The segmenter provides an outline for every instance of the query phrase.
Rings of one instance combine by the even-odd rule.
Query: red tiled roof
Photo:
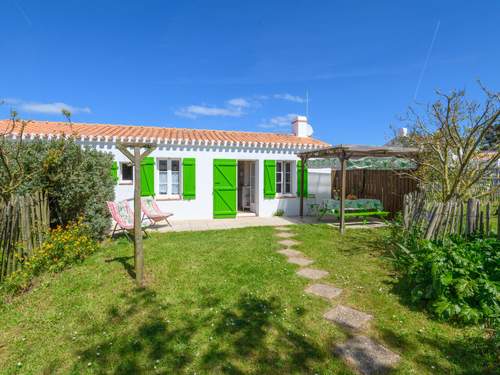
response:
[[[180,128],[171,128],[148,126],[99,124],[81,123],[73,123],[72,127],[66,122],[31,121],[25,126],[24,134],[28,136],[35,135],[39,136],[73,134],[79,137],[87,137],[122,138],[141,138],[165,140],[181,141],[186,142],[209,141],[233,143],[244,143],[255,142],[259,143],[281,145],[288,144],[301,146],[320,147],[328,146],[327,143],[308,137],[298,137],[293,135],[272,133],[217,130],[204,130]],[[0,120],[0,131],[3,133],[5,129],[12,125],[11,120]]]

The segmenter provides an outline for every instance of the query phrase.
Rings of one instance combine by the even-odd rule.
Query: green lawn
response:
[[[0,307],[0,372],[8,374],[99,373],[172,373],[289,374],[293,373],[346,374],[353,373],[342,361],[332,355],[333,346],[348,337],[347,333],[321,318],[330,305],[326,301],[303,294],[308,281],[295,275],[297,267],[286,262],[285,257],[275,252],[279,247],[272,227],[189,233],[153,234],[145,242],[147,289],[137,291],[130,276],[133,271],[132,246],[124,240],[104,244],[104,249],[84,263],[55,276],[46,276],[34,290]],[[327,281],[345,289],[337,301],[375,315],[371,330],[366,333],[402,355],[402,361],[395,374],[484,373],[494,354],[484,349],[480,328],[459,328],[433,321],[422,312],[412,309],[397,292],[399,288],[391,274],[390,262],[385,258],[381,230],[352,230],[342,237],[326,225],[304,225],[292,227],[302,244],[296,247],[317,262],[314,266],[331,271]]]

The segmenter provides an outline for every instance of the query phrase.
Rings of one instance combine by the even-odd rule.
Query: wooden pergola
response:
[[[350,159],[357,159],[367,157],[390,157],[413,158],[420,152],[417,148],[378,146],[352,145],[341,145],[321,149],[302,152],[297,154],[300,158],[302,162],[301,175],[301,191],[304,191],[304,181],[305,167],[308,159],[315,158],[338,158],[340,162],[341,178],[340,207],[340,221],[339,225],[341,234],[345,232],[345,205],[346,179],[347,161]],[[304,211],[304,194],[300,194],[300,216],[303,217]]]
[[[135,142],[116,143],[117,149],[121,151],[130,161],[134,168],[134,251],[134,261],[136,282],[139,287],[144,287],[144,257],[142,236],[141,213],[141,161],[155,150],[157,146],[153,143]]]

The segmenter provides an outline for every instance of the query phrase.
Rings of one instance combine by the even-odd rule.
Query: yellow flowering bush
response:
[[[88,226],[80,220],[63,227],[59,226],[50,230],[45,241],[40,248],[36,249],[30,257],[23,259],[23,267],[10,275],[5,281],[3,287],[8,292],[14,293],[26,290],[30,288],[34,278],[45,272],[56,273],[71,265],[82,261],[97,250],[98,246],[97,242],[91,237]]]

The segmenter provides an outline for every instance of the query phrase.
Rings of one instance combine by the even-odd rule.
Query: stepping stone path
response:
[[[326,284],[313,284],[306,288],[305,292],[313,295],[322,297],[331,300],[340,295],[342,291],[342,289],[337,288],[333,286]]]
[[[313,263],[314,263],[314,261],[310,259],[300,256],[301,257],[293,256],[288,258],[288,262],[294,264],[296,264],[300,266],[307,266]]]
[[[327,276],[328,274],[329,276],[329,272],[322,270],[310,268],[304,268],[297,271],[297,275],[313,280],[317,280]]]
[[[373,317],[370,315],[348,307],[339,305],[334,308],[328,311],[324,315],[325,319],[347,327],[353,329],[360,329],[364,327],[368,321],[370,321]]]
[[[361,373],[365,375],[379,374],[390,370],[398,363],[400,359],[399,355],[393,352],[364,335],[354,335],[342,344],[336,345],[334,353]],[[358,330],[364,329],[373,318],[373,316],[346,306],[341,305],[337,305],[324,314],[324,318],[341,326],[349,329]],[[278,250],[278,253],[286,256],[289,263],[296,264],[302,267],[307,266],[315,262],[311,259],[306,258],[302,252],[290,248],[301,243],[289,238],[296,236],[292,233],[288,233],[292,228],[280,226],[282,227],[275,227],[277,231],[276,235],[284,240],[277,242],[287,248]],[[317,283],[308,286],[305,290],[306,293],[321,297],[331,301],[341,294],[343,290],[328,284]],[[301,268],[295,274],[313,280],[318,280],[329,275],[329,272],[323,270],[311,268]]]
[[[337,345],[334,352],[341,357],[348,363],[360,371],[362,374],[367,375],[384,373],[390,370],[399,362],[400,358],[399,356],[376,342],[365,336],[360,335],[353,337],[342,344]]]
[[[285,249],[277,251],[277,252],[283,255],[290,257],[299,257],[304,255],[302,252],[290,249]]]
[[[299,244],[299,242],[293,240],[287,239],[277,242],[282,245],[287,247],[291,247]]]

